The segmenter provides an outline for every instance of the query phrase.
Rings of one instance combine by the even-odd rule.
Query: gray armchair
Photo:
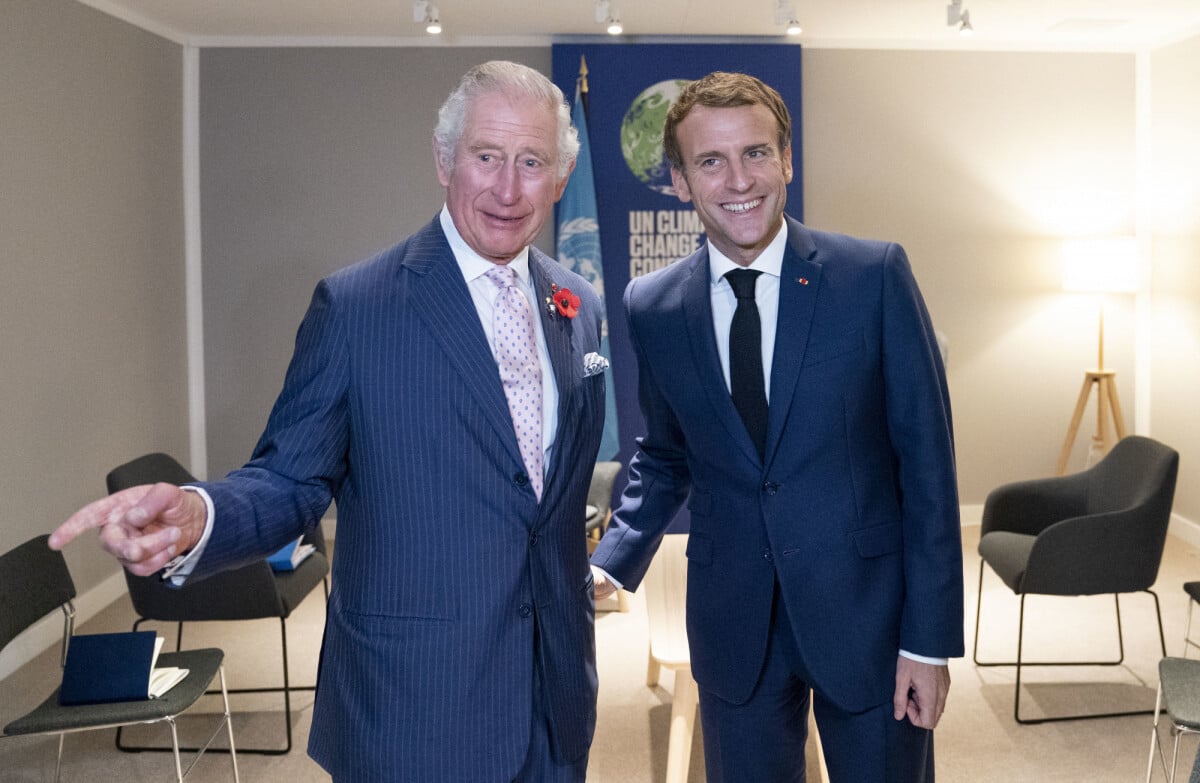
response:
[[[1015,666],[1014,719],[1023,724],[1149,713],[1145,710],[1026,719],[1020,716],[1021,666],[1076,665],[1119,665],[1124,659],[1119,593],[1146,592],[1154,598],[1163,657],[1166,653],[1158,596],[1150,589],[1156,579],[1165,542],[1178,470],[1178,452],[1152,439],[1132,435],[1119,441],[1105,458],[1086,471],[1066,476],[1018,482],[999,487],[986,497],[979,547],[981,558],[973,659],[977,666]],[[1114,661],[1030,662],[1021,657],[1026,595],[1086,596],[1113,593],[1121,657]],[[978,655],[984,565],[989,566],[1020,599],[1016,661],[980,661]]]

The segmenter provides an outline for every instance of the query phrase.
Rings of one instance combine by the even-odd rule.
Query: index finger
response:
[[[75,512],[63,523],[51,533],[48,543],[51,549],[61,550],[86,531],[119,521],[149,490],[150,486],[142,486],[128,489],[93,502]]]

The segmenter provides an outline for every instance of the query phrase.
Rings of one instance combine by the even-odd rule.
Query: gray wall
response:
[[[77,507],[104,494],[104,475],[112,466],[142,451],[161,448],[187,456],[186,353],[184,318],[180,47],[70,0],[4,0],[0,32],[0,372],[0,552],[51,529]],[[87,542],[67,550],[68,563],[81,591],[115,571],[115,564]]]
[[[316,282],[326,274],[398,242],[434,217],[445,199],[434,168],[431,138],[439,107],[465,70],[483,60],[504,57],[550,73],[549,48],[521,49],[418,48],[410,49],[206,49],[201,57],[201,136],[208,475],[217,478],[248,459],[283,379],[297,329]]]
[[[963,503],[979,503],[998,482],[1052,473],[1086,367],[1095,363],[1096,317],[1090,302],[1060,292],[1060,238],[1072,232],[1129,233],[1133,228],[1134,138],[1134,58],[1130,55],[804,50],[803,147],[807,221],[821,228],[901,241],[907,246],[937,325],[950,338],[950,368]],[[217,476],[246,459],[281,382],[297,324],[318,276],[393,242],[427,221],[441,201],[428,141],[437,105],[462,70],[485,57],[512,57],[548,69],[548,49],[206,50],[202,57],[203,203],[209,474]],[[1133,407],[1132,299],[1109,303],[1107,352],[1131,424]],[[1107,195],[1106,208],[1081,216],[1061,208],[1094,193]],[[1090,412],[1078,442],[1073,467],[1081,467],[1091,429]],[[1083,194],[1062,188],[1060,182],[1080,182]]]
[[[1154,153],[1153,178],[1154,251],[1151,415],[1153,432],[1181,451],[1181,465],[1175,503],[1176,513],[1200,523],[1200,484],[1195,479],[1200,469],[1200,267],[1200,129],[1200,37],[1156,52],[1152,60]]]

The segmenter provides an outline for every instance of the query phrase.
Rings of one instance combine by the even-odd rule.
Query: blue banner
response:
[[[601,244],[587,121],[579,80],[577,80],[571,120],[578,131],[580,146],[575,166],[558,207],[556,257],[561,264],[579,274],[590,282],[606,308],[604,274],[601,251]],[[598,456],[598,460],[614,460],[618,453],[618,417],[612,368],[606,369],[606,407],[604,428]],[[600,350],[603,356],[611,357],[607,317],[602,326]]]
[[[744,72],[758,77],[782,94],[793,121],[792,158],[794,177],[788,188],[787,213],[803,220],[803,158],[801,146],[801,47],[794,44],[732,43],[692,44],[651,44],[599,43],[595,44],[555,44],[552,48],[553,78],[566,95],[575,95],[581,57],[586,57],[589,84],[587,122],[598,227],[606,301],[611,369],[610,388],[615,391],[619,447],[616,458],[626,465],[636,449],[635,439],[645,433],[637,398],[636,360],[629,339],[620,296],[631,279],[665,266],[698,249],[705,240],[702,226],[692,207],[679,201],[672,187],[669,167],[662,150],[662,130],[668,108],[683,84],[717,70]],[[672,529],[687,527],[686,515],[682,512]],[[615,492],[624,486],[622,475]]]

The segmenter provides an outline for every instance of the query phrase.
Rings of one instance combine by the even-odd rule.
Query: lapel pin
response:
[[[810,283],[808,279],[804,277],[801,277],[797,279],[797,282],[801,284],[806,286]]]

